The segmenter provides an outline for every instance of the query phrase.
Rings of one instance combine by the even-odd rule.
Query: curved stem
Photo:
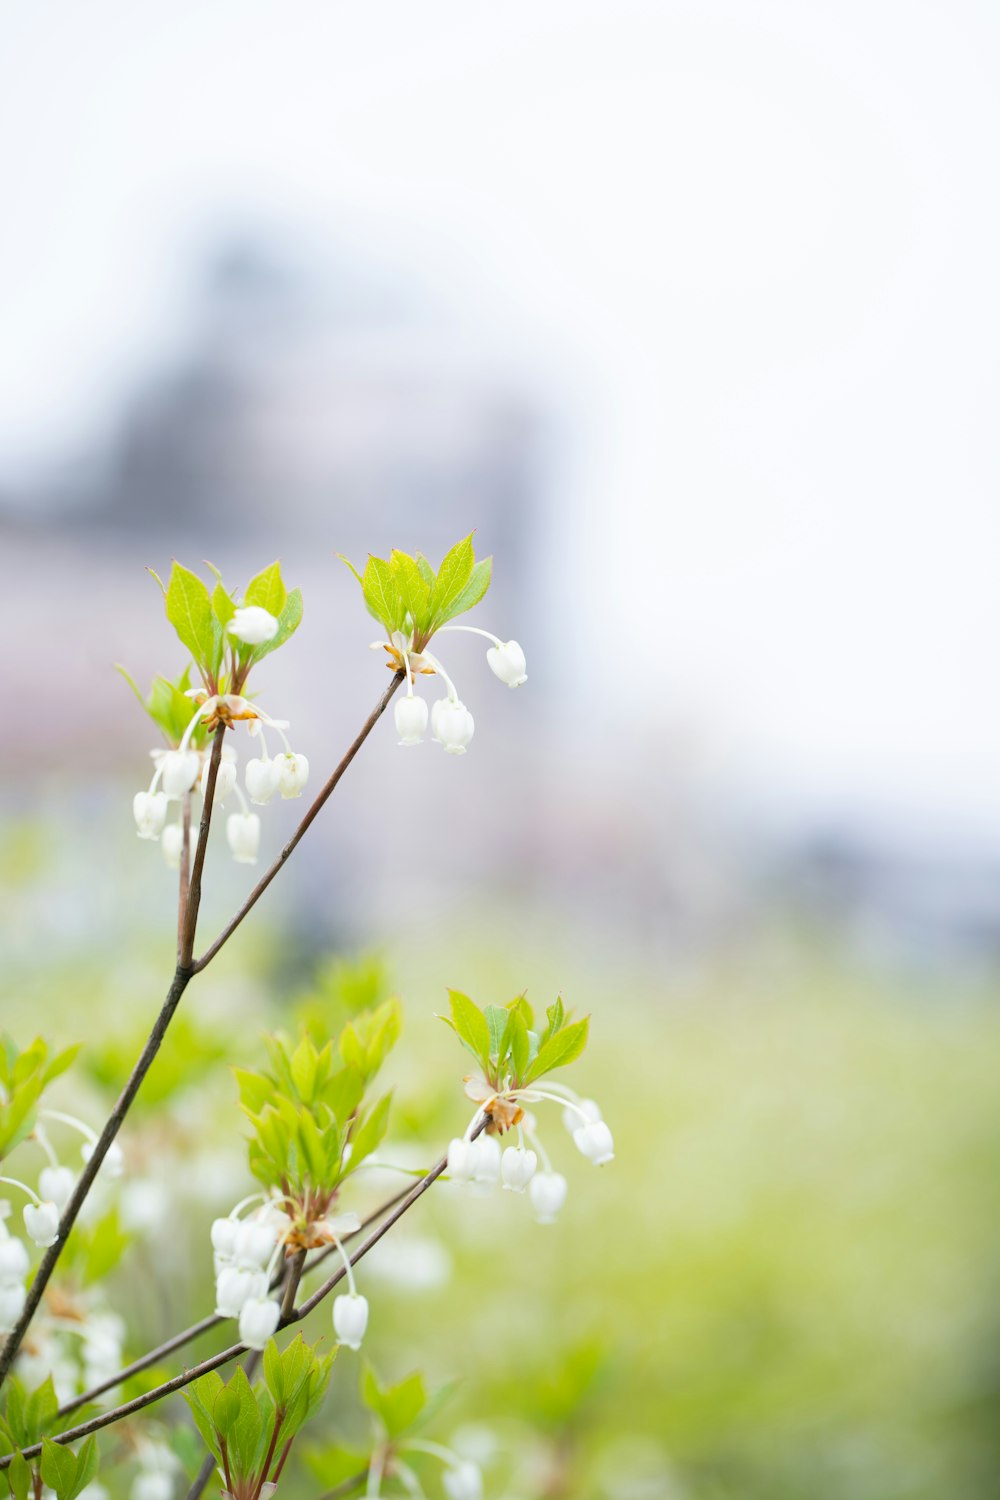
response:
[[[452,702],[459,702],[460,700],[454,684],[438,658],[426,650],[422,654],[442,677],[448,690],[449,697]]]
[[[448,631],[458,631],[476,634],[490,640],[496,647],[501,647],[503,643],[500,638],[490,632],[480,628],[463,625],[446,625],[438,627],[436,634]]]
[[[11,1185],[21,1189],[33,1202],[36,1206],[40,1206],[42,1201],[36,1192],[27,1185],[18,1179],[6,1176],[0,1176],[0,1183]]]

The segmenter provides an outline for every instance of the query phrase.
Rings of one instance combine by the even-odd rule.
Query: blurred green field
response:
[[[599,1100],[616,1136],[616,1161],[597,1170],[576,1153],[555,1110],[538,1112],[544,1141],[571,1186],[559,1224],[537,1226],[525,1198],[500,1192],[483,1199],[451,1185],[433,1189],[399,1230],[398,1247],[358,1276],[373,1305],[367,1352],[388,1378],[422,1367],[433,1383],[460,1377],[440,1428],[487,1452],[487,1494],[512,1500],[744,1500],[982,1499],[1000,1493],[1000,1341],[997,1197],[999,1009],[986,987],[875,978],[780,926],[694,970],[663,977],[620,944],[513,911],[492,911],[489,935],[469,927],[415,927],[383,954],[406,1009],[406,1032],[388,1072],[398,1096],[384,1158],[429,1164],[472,1113],[461,1092],[464,1053],[435,1016],[450,983],[484,1002],[506,1002],[526,985],[536,1006],[555,997],[593,1015],[591,1048],[567,1079]],[[232,1204],[246,1180],[234,1088],[224,1065],[259,1060],[258,1030],[289,1023],[304,1002],[322,1016],[330,995],[262,923],[191,990],[126,1138],[130,1179],[152,1181],[170,1197],[170,1229],[141,1232],[112,1280],[114,1303],[128,1314],[135,1353],[212,1306],[207,1222]],[[92,1118],[130,1061],[164,988],[169,933],[120,951],[111,970],[81,948],[26,954],[7,970],[2,1010],[8,1031],[87,1041],[90,1084],[65,1091]],[[342,1352],[316,1440],[356,1432],[357,1358]],[[374,1171],[362,1193],[366,1204],[392,1190],[398,1179]],[[517,951],[497,943],[496,932],[518,930]],[[320,1493],[303,1469],[294,1493]]]

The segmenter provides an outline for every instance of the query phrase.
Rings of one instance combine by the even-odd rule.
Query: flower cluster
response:
[[[248,758],[244,771],[245,793],[239,784],[236,752],[225,745],[216,775],[214,802],[219,806],[234,796],[240,807],[227,816],[225,837],[237,863],[257,862],[261,828],[259,815],[250,808],[267,804],[275,797],[298,798],[310,775],[307,757],[294,751],[285,733],[289,723],[271,716],[245,694],[252,666],[291,636],[302,617],[300,591],[286,591],[277,562],[252,579],[240,604],[227,593],[219,577],[212,595],[202,581],[175,562],[164,595],[168,617],[193,660],[177,682],[159,677],[145,699],[127,673],[123,673],[168,745],[152,749],[153,773],[148,787],[133,797],[133,813],[139,838],[160,842],[168,866],[180,866],[191,824],[184,811],[192,795],[205,795],[209,773],[212,737],[217,729],[233,730],[243,722],[259,753]],[[280,739],[281,749],[273,757],[268,750],[267,732]],[[192,686],[192,666],[202,681]],[[170,821],[171,806],[178,814]]]
[[[438,656],[429,650],[430,641],[443,630],[468,631],[491,641],[486,660],[494,674],[509,687],[518,687],[527,680],[525,653],[515,640],[506,641],[478,627],[450,625],[446,623],[480,602],[490,584],[492,559],[476,561],[470,535],[450,549],[437,572],[419,552],[415,557],[394,549],[387,561],[370,555],[362,574],[348,564],[361,586],[368,611],[386,628],[387,640],[374,642],[371,649],[386,651],[390,668],[406,675],[407,692],[394,706],[395,725],[403,746],[421,744],[429,724],[433,739],[453,755],[463,754],[474,736],[475,721]],[[429,709],[426,701],[415,694],[415,676],[437,674],[443,682],[447,693]]]
[[[41,1123],[36,1123],[32,1136],[46,1153],[47,1164],[40,1170],[37,1191],[20,1179],[7,1176],[0,1177],[0,1182],[19,1188],[29,1199],[23,1210],[25,1230],[34,1244],[41,1248],[47,1248],[56,1242],[61,1215],[76,1186],[77,1175],[71,1167],[61,1164]],[[84,1163],[88,1162],[97,1142],[97,1135],[88,1125],[73,1116],[46,1108],[40,1112],[46,1118],[66,1124],[84,1136],[80,1154]],[[111,1142],[99,1171],[107,1178],[119,1177],[124,1169],[123,1153],[117,1142]]]

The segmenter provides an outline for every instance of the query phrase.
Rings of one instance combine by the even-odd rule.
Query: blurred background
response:
[[[211,559],[235,587],[277,555],[307,604],[297,643],[259,671],[259,688],[320,777],[351,740],[385,682],[356,586],[339,561],[396,546],[433,557],[471,529],[496,581],[472,621],[525,646],[529,684],[503,692],[473,637],[452,637],[446,662],[478,724],[468,756],[399,748],[384,722],[283,877],[198,989],[195,1052],[248,1060],[261,1030],[317,985],[331,956],[377,950],[405,1002],[416,1073],[401,1064],[402,1123],[433,1146],[465,1119],[447,1036],[432,1018],[450,984],[500,1004],[521,990],[593,1012],[593,1045],[578,1074],[614,1126],[619,1159],[598,1176],[576,1161],[570,1209],[554,1231],[494,1206],[427,1204],[424,1293],[381,1330],[388,1375],[421,1360],[439,1377],[475,1366],[459,1401],[506,1442],[495,1494],[687,1500],[1000,1495],[997,1193],[1000,912],[1000,713],[996,398],[1000,216],[994,191],[1000,15],[993,4],[538,0],[533,4],[187,0],[156,8],[111,0],[0,0],[0,543],[8,625],[0,645],[7,731],[0,742],[4,1025],[14,1033],[140,1040],[172,964],[174,877],[132,827],[130,796],[148,780],[149,729],[112,663],[147,681],[184,665],[146,569]],[[220,1212],[241,1158],[228,1080],[186,1095],[180,1070],[174,1135],[157,1148],[182,1161],[192,1098],[216,1099],[234,1156],[199,1211]],[[224,921],[249,883],[217,847],[202,929]],[[266,812],[263,858],[276,853],[300,811],[294,802]]]

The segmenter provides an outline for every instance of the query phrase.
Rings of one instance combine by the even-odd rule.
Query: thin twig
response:
[[[192,971],[192,960],[201,896],[203,874],[216,785],[226,727],[221,721],[216,730],[212,746],[203,798],[203,806],[198,838],[192,864],[191,875],[187,888],[178,951],[178,967]]]
[[[288,1319],[294,1310],[295,1304],[295,1299],[303,1272],[306,1253],[305,1249],[301,1249],[289,1260],[287,1275],[281,1305],[280,1313],[282,1320]]]
[[[104,1412],[53,1437],[52,1442],[70,1444],[151,1406],[205,1375],[247,1352],[246,1346],[236,1343],[124,1404]],[[434,1165],[423,1179],[410,1190],[385,1221],[348,1258],[352,1267],[359,1263],[389,1230],[447,1169],[446,1155]],[[301,1321],[311,1313],[346,1275],[346,1265],[342,1266],[308,1299],[279,1324],[279,1328],[289,1327]],[[41,1452],[41,1443],[25,1447],[23,1457],[30,1460]],[[5,1470],[17,1455],[10,1453],[0,1457],[0,1470]],[[473,1140],[485,1129],[488,1121],[483,1119],[472,1133]]]
[[[286,862],[332,793],[364,742],[385,710],[393,695],[405,676],[404,672],[397,672],[355,739],[317,796],[295,831],[274,862],[261,878],[242,905],[201,957],[193,963],[193,972],[198,973],[208,965],[243,921]]]
[[[179,954],[183,936],[186,905],[190,879],[191,848],[190,843],[191,819],[191,792],[184,793],[182,804],[182,841],[179,865],[178,916],[178,927],[177,940]]]

